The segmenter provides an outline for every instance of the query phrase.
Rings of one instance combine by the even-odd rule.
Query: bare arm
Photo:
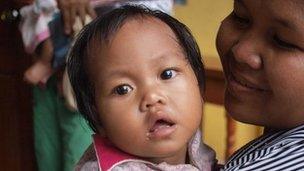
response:
[[[66,34],[69,34],[73,32],[72,27],[74,24],[76,16],[79,16],[83,24],[85,23],[85,18],[87,14],[93,18],[97,17],[93,8],[90,4],[90,0],[57,0],[58,7],[60,10],[63,17],[64,25],[64,29]]]

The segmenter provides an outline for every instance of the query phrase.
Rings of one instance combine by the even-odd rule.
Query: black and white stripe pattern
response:
[[[304,170],[304,125],[300,126],[290,130],[281,131],[269,134],[266,134],[254,140],[243,147],[233,154],[228,161],[224,167],[223,171],[283,171],[293,171]]]

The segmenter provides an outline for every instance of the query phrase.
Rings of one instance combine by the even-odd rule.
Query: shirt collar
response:
[[[95,150],[100,169],[103,170],[107,170],[111,168],[119,163],[123,163],[123,161],[128,161],[132,160],[134,161],[148,163],[156,167],[163,167],[170,164],[163,163],[159,164],[159,165],[145,161],[144,161],[137,157],[130,154],[124,152],[115,147],[110,141],[96,134],[93,135],[94,145]],[[201,131],[197,130],[194,136],[193,136],[188,144],[188,153],[191,165],[192,165],[200,170],[211,170],[215,162],[215,154],[213,150],[202,142],[202,138]]]

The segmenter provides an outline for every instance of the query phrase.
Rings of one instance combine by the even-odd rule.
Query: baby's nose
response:
[[[157,88],[153,88],[145,92],[142,98],[140,106],[141,111],[146,111],[151,110],[154,106],[159,105],[165,105],[166,103],[166,99],[164,94],[161,90]]]

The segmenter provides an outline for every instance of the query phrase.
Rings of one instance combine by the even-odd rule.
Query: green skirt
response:
[[[83,153],[92,142],[91,136],[92,132],[87,123],[78,112],[69,111],[65,105],[64,99],[58,95],[56,85],[56,78],[52,77],[48,82],[45,89],[34,87],[33,91],[34,105],[34,138],[36,158],[39,171],[72,171]]]

